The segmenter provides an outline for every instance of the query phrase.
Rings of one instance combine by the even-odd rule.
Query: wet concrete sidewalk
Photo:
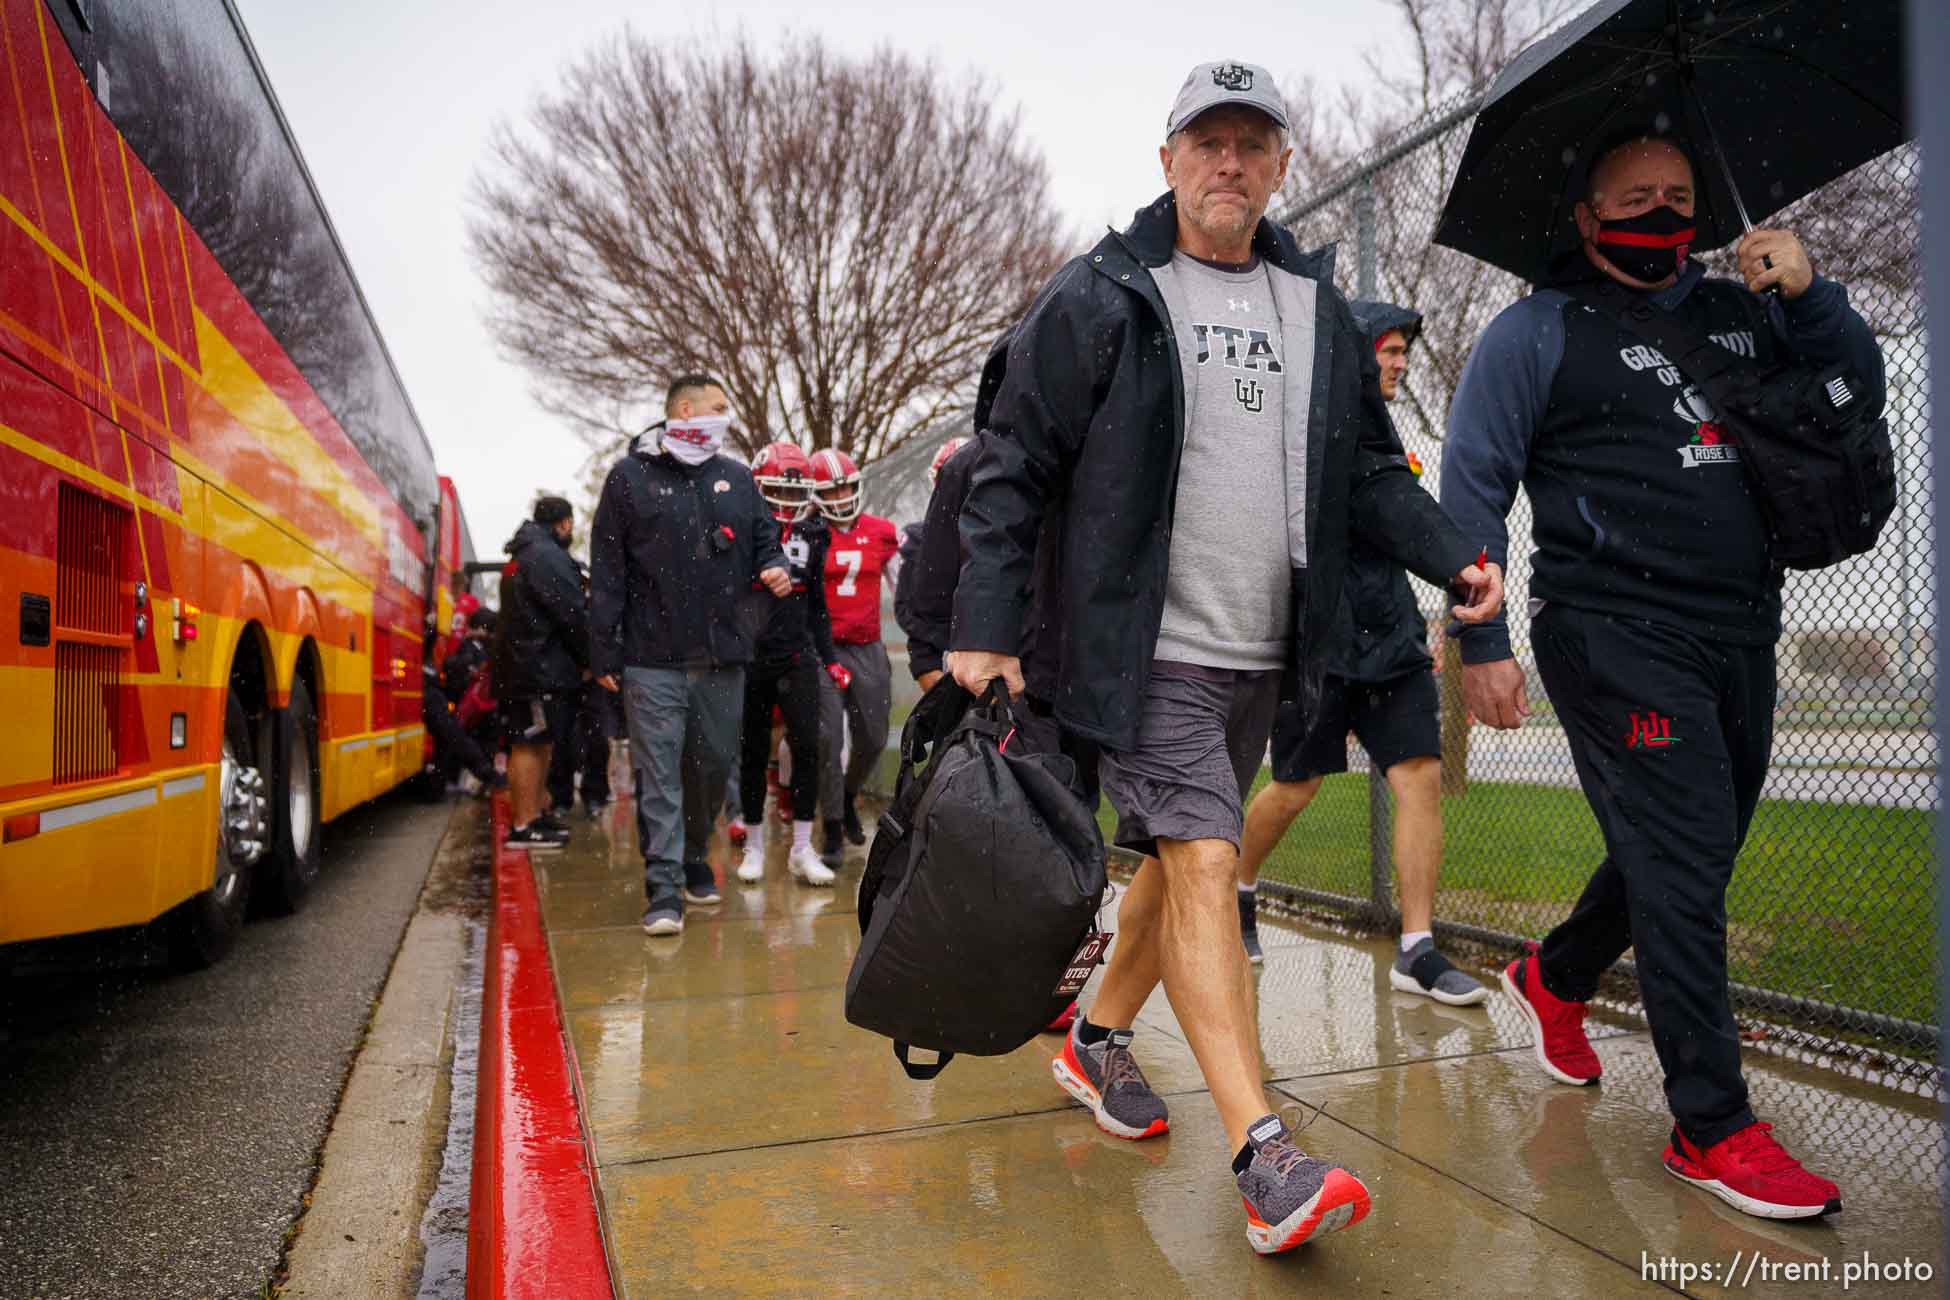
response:
[[[691,909],[681,937],[651,940],[640,932],[641,870],[626,812],[599,826],[579,820],[568,852],[537,857],[535,870],[567,1026],[579,1067],[618,1293],[1070,1294],[1613,1295],[1679,1289],[1681,1264],[1712,1267],[1716,1281],[1687,1284],[1690,1294],[1839,1294],[1847,1267],[1909,1265],[1909,1281],[1852,1281],[1850,1295],[1943,1294],[1942,1129],[1936,1102],[1755,1051],[1747,1063],[1756,1109],[1809,1165],[1842,1184],[1846,1212],[1823,1224],[1776,1224],[1749,1218],[1664,1174],[1659,1159],[1668,1123],[1649,1037],[1622,1025],[1593,1025],[1606,1075],[1597,1089],[1557,1086],[1536,1067],[1522,1018],[1496,994],[1486,1008],[1450,1009],[1388,988],[1390,940],[1364,941],[1296,923],[1261,922],[1267,960],[1257,973],[1270,1089],[1295,1121],[1315,1112],[1301,1145],[1356,1170],[1375,1194],[1375,1212],[1357,1227],[1271,1260],[1250,1251],[1217,1117],[1162,992],[1139,1019],[1136,1054],[1173,1113],[1170,1135],[1136,1144],[1107,1136],[1052,1083],[1048,1066],[1061,1038],[1048,1034],[1005,1059],[959,1058],[933,1083],[909,1082],[884,1041],[844,1022],[842,989],[859,934],[852,905],[863,856],[854,849],[836,890],[812,890],[789,878],[777,847],[761,887],[739,887],[720,853],[721,906]]]

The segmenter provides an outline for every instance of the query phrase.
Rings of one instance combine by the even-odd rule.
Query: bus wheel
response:
[[[319,776],[317,760],[317,721],[314,703],[304,678],[294,680],[289,705],[271,731],[278,752],[276,789],[273,799],[273,834],[265,869],[256,884],[266,909],[279,915],[294,912],[300,907],[319,875]]]
[[[219,784],[219,819],[214,877],[211,886],[179,906],[171,917],[170,948],[173,965],[182,970],[200,970],[221,960],[234,946],[242,927],[251,890],[253,867],[262,858],[270,829],[270,814],[264,779],[249,717],[235,689],[228,694]]]

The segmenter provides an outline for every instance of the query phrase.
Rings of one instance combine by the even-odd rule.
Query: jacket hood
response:
[[[1169,262],[1177,240],[1176,195],[1168,190],[1147,206],[1138,210],[1126,230],[1108,237],[1117,240],[1145,267],[1155,267]],[[1282,269],[1312,279],[1331,279],[1335,250],[1332,244],[1309,253],[1301,251],[1292,233],[1263,216],[1254,230],[1252,252]]]
[[[518,555],[525,547],[539,543],[547,543],[560,546],[560,542],[550,528],[531,519],[523,521],[513,536],[504,546],[504,551],[511,555]]]
[[[1371,344],[1391,330],[1401,330],[1411,345],[1422,330],[1422,314],[1389,302],[1362,300],[1350,300],[1349,306],[1357,325]]]
[[[662,451],[661,436],[667,422],[663,420],[659,420],[645,428],[632,443],[630,449],[635,454],[649,456],[659,455]]]

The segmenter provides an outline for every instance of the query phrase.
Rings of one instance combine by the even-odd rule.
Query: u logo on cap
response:
[[[1236,64],[1228,64],[1215,67],[1211,74],[1215,85],[1227,90],[1237,92],[1250,91],[1253,84],[1253,73],[1249,68]]]

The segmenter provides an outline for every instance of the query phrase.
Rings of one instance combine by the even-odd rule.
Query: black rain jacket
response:
[[[744,665],[752,660],[755,633],[765,622],[777,598],[754,585],[758,572],[784,564],[778,528],[747,467],[720,454],[697,466],[687,466],[660,450],[654,426],[608,473],[591,528],[592,662],[596,676],[615,675],[626,667],[695,668]]]
[[[590,660],[590,622],[579,567],[551,528],[531,520],[523,522],[504,548],[514,560],[514,572],[504,579],[491,668],[498,700],[518,700],[579,689]]]
[[[960,524],[963,558],[950,647],[1018,655],[1023,647],[1029,589],[1047,595],[1026,675],[1064,728],[1114,750],[1131,748],[1163,613],[1178,461],[1184,444],[1184,383],[1166,306],[1148,268],[1168,262],[1177,236],[1175,198],[1167,193],[1058,272],[989,363],[975,425],[995,435],[980,455]],[[1446,583],[1478,553],[1412,476],[1380,395],[1377,365],[1342,296],[1331,286],[1331,250],[1303,255],[1289,232],[1263,219],[1254,233],[1253,250],[1278,273],[1318,282],[1309,410],[1305,570],[1293,570],[1295,623],[1287,691],[1311,723],[1331,655],[1351,534],[1360,536],[1431,582]]]
[[[1350,546],[1342,605],[1341,642],[1328,671],[1349,681],[1382,683],[1434,665],[1427,648],[1427,626],[1402,567],[1372,545],[1356,537]],[[1370,347],[1390,330],[1401,330],[1411,344],[1421,329],[1422,315],[1391,303],[1355,300],[1348,305]]]

